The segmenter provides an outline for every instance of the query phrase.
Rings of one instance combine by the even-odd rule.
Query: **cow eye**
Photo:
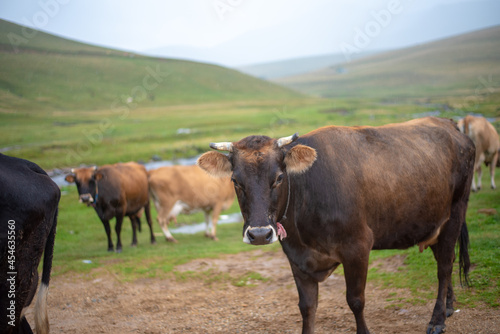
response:
[[[282,183],[284,176],[284,175],[282,172],[276,179],[276,180],[273,185],[273,187],[276,187]]]
[[[231,180],[236,188],[238,188],[242,190],[243,190],[243,187],[237,182],[235,178],[231,178]]]

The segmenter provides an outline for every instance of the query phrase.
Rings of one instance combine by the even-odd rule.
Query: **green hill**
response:
[[[364,58],[332,67],[298,76],[276,79],[275,82],[308,94],[326,97],[364,97],[387,98],[459,96],[472,96],[490,94],[498,91],[498,79],[500,75],[500,26],[482,30],[409,48],[393,51]]]
[[[107,108],[123,103],[140,103],[142,107],[175,104],[240,100],[245,99],[286,99],[301,96],[286,88],[245,75],[237,71],[218,66],[174,59],[164,59],[147,57],[127,52],[93,46],[69,40],[0,20],[0,108],[0,112],[51,110],[91,110]]]

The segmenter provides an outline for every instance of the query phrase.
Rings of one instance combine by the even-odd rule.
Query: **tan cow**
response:
[[[176,221],[177,215],[181,213],[187,214],[202,210],[205,214],[206,228],[205,236],[217,241],[216,232],[216,227],[221,211],[229,208],[234,201],[235,193],[233,185],[229,178],[215,178],[209,175],[197,166],[168,166],[149,171],[149,191],[158,213],[157,217],[159,225],[162,229],[167,241],[176,242],[168,229],[168,225],[172,220]]]
[[[490,166],[490,171],[491,185],[492,189],[496,189],[495,180],[494,182],[495,167],[498,161],[500,146],[499,136],[495,128],[483,117],[477,117],[470,115],[458,121],[458,125],[462,133],[464,133],[470,137],[476,146],[476,152],[474,169],[477,173],[477,188],[474,177],[472,181],[472,192],[481,189],[481,181],[482,173],[481,164],[484,162],[486,166]]]

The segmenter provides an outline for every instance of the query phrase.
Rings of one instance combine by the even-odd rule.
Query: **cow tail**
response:
[[[463,120],[463,128],[464,126],[463,132],[465,135],[469,135],[470,130],[469,127],[469,118],[467,117],[466,116]]]
[[[468,249],[469,247],[469,236],[467,226],[465,222],[462,225],[461,232],[459,238],[459,270],[460,282],[462,286],[465,285],[469,287],[471,286],[470,281],[468,276],[470,267],[470,261]]]
[[[41,282],[35,306],[35,326],[37,334],[45,334],[49,333],[49,325],[47,307],[47,301],[48,289],[52,264],[54,247],[58,213],[57,208],[53,219],[53,223],[47,239],[44,252],[43,269]]]

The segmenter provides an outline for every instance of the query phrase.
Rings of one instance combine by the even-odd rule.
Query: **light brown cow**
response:
[[[171,166],[169,167],[162,167],[148,172],[149,176],[149,191],[158,213],[157,217],[159,225],[162,229],[167,241],[176,242],[168,228],[168,224],[173,220],[175,221],[178,214],[183,213],[188,214],[197,211],[203,211],[205,214],[205,219],[207,226],[205,235],[217,241],[216,232],[216,227],[219,216],[222,210],[228,209],[233,203],[235,195],[234,188],[229,178],[215,178],[209,175],[197,166]]]
[[[490,166],[490,171],[491,185],[492,189],[496,189],[495,180],[494,182],[495,167],[497,164],[499,155],[500,147],[499,135],[494,127],[483,117],[478,117],[470,115],[458,121],[458,125],[462,133],[464,133],[470,137],[474,143],[476,147],[475,165],[474,168],[477,174],[477,188],[474,177],[472,181],[472,192],[481,189],[481,181],[482,173],[481,164],[484,162],[486,166]]]

